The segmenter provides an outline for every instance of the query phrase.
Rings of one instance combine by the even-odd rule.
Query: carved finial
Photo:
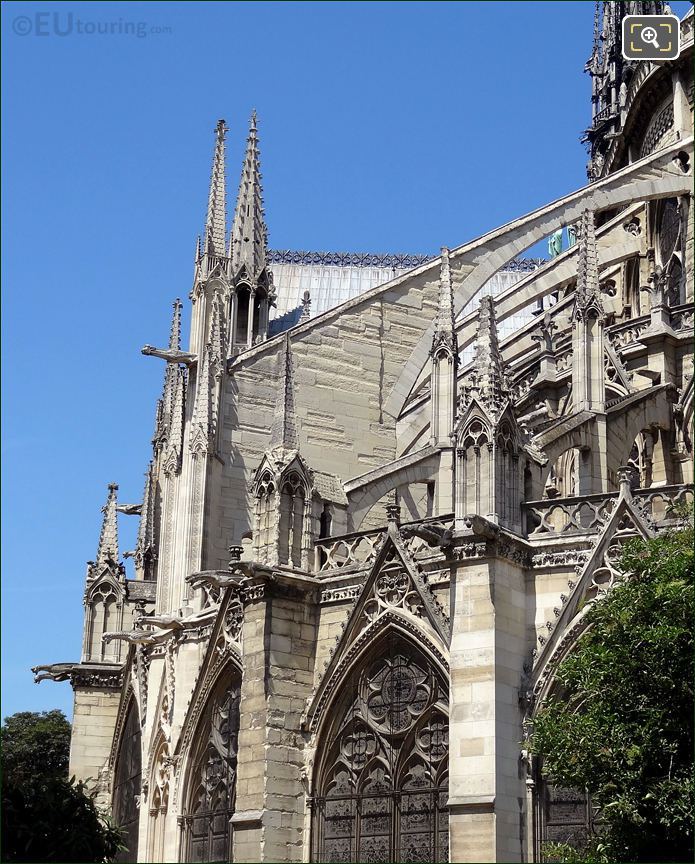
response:
[[[291,344],[289,334],[285,334],[284,354],[280,358],[281,367],[279,385],[274,416],[271,430],[270,449],[282,448],[284,450],[299,450],[299,443],[295,411],[293,370]]]
[[[553,352],[555,349],[553,334],[556,329],[557,331],[557,326],[550,312],[546,311],[538,323],[538,325],[531,335],[532,339],[539,342],[541,351],[549,352]]]
[[[302,298],[302,312],[298,323],[302,323],[310,319],[310,313],[311,299],[309,290],[304,290]]]
[[[247,146],[241,176],[236,206],[232,225],[228,255],[232,260],[232,272],[236,277],[243,268],[251,280],[257,279],[266,267],[267,231],[264,215],[260,167],[260,156],[258,143],[256,111],[251,116]]]
[[[639,472],[634,466],[630,465],[618,467],[619,495],[620,498],[624,498],[628,500],[632,500],[632,496],[633,490],[639,486]]]
[[[117,564],[119,557],[117,511],[117,497],[118,485],[111,482],[108,486],[108,495],[106,503],[102,510],[104,514],[96,559],[96,565],[103,566],[109,564]]]
[[[386,505],[386,513],[388,522],[396,525],[396,526],[400,525],[401,519],[401,507],[399,502],[394,501]]]
[[[215,131],[215,144],[210,184],[208,207],[205,228],[204,251],[207,255],[225,256],[226,216],[225,145],[225,137],[227,130],[225,121],[221,119],[217,123]]]
[[[450,255],[448,247],[442,247],[441,251],[438,308],[431,352],[432,356],[444,347],[448,354],[453,356],[456,362],[458,358],[458,352],[457,339],[455,330],[454,302],[450,266]]]

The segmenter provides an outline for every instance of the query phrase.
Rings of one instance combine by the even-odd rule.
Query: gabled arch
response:
[[[409,640],[427,655],[429,662],[444,675],[448,677],[449,667],[447,646],[432,633],[429,633],[411,617],[395,609],[386,612],[364,629],[334,664],[329,664],[326,675],[309,703],[303,719],[303,725],[313,733],[316,740],[321,738],[331,703],[345,681],[349,680],[366,656],[378,641],[393,635]]]
[[[437,861],[448,860],[448,674],[433,660],[421,642],[391,626],[372,638],[367,651],[361,654],[330,702],[330,711],[317,735],[317,756],[312,777],[312,860],[388,860]]]
[[[183,793],[180,801],[183,823],[181,859],[190,862],[231,860],[231,839],[230,822],[235,806],[238,735],[239,727],[240,677],[232,672],[234,667],[230,664],[218,675],[207,699],[195,729],[188,760],[182,773]]]

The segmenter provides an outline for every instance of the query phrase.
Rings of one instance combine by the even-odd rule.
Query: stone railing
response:
[[[315,557],[314,572],[319,573],[350,568],[359,569],[366,566],[374,558],[376,553],[375,549],[377,541],[383,532],[383,528],[366,532],[357,532],[323,539],[315,542]]]
[[[321,539],[315,542],[314,572],[319,574],[337,570],[359,570],[369,566],[376,556],[378,542],[386,530],[386,526],[370,531],[353,533]],[[414,558],[430,552],[439,532],[454,529],[454,513],[449,513],[439,517],[430,517],[400,524],[404,544]],[[419,537],[420,526],[424,533],[428,533],[428,525],[432,526],[429,537]]]
[[[694,498],[694,490],[692,485],[669,485],[636,490],[633,494],[633,500],[641,512],[651,521],[657,524],[674,521],[673,508],[682,505],[692,505]]]
[[[618,492],[614,493],[571,497],[528,502],[525,506],[527,530],[529,536],[534,538],[546,534],[592,533],[599,531],[608,520],[617,502]]]
[[[562,535],[599,532],[609,519],[618,501],[619,492],[572,497],[528,502],[525,506],[528,537],[538,538],[544,535]],[[672,508],[680,504],[693,504],[693,487],[689,485],[669,485],[634,490],[632,494],[634,503],[647,521],[658,525],[672,521]]]
[[[608,328],[606,332],[610,343],[613,348],[617,350],[621,349],[630,344],[637,342],[641,336],[648,327],[650,323],[650,315],[645,315]]]

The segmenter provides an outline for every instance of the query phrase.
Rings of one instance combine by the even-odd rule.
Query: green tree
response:
[[[693,766],[693,623],[695,619],[695,585],[693,561],[693,526],[691,513],[686,526],[653,539],[628,543],[622,562],[624,571],[632,575],[587,611],[589,627],[574,650],[560,665],[557,675],[560,691],[543,706],[535,719],[531,747],[543,759],[544,775],[562,787],[585,788],[601,811],[602,827],[583,860],[633,862],[684,862],[693,860],[693,814],[695,810],[695,780]],[[554,860],[582,860],[572,849],[552,849]]]
[[[0,731],[3,762],[2,787],[2,860],[9,862],[98,862],[113,860],[122,847],[121,832],[100,813],[91,794],[84,784],[68,777],[70,726],[62,711],[39,712],[21,712],[6,718]]]

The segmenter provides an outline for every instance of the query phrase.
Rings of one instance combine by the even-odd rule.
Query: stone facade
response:
[[[36,668],[37,679],[70,680],[75,692],[71,771],[98,784],[99,795],[128,833],[128,861],[541,861],[541,842],[583,829],[582,796],[550,787],[520,744],[537,708],[554,688],[554,669],[581,635],[587,606],[619,581],[619,549],[630,536],[650,536],[674,523],[671,504],[692,500],[693,404],[692,12],[682,21],[682,57],[674,63],[617,65],[619,35],[609,10],[589,68],[595,81],[589,185],[476,240],[441,254],[312,317],[308,302],[287,330],[272,313],[280,295],[267,245],[256,120],[253,116],[231,232],[227,235],[223,120],[217,125],[205,237],[197,245],[189,348],[182,349],[179,300],[167,348],[145,347],[142,353],[165,361],[165,377],[141,504],[118,505],[116,485],[110,485],[97,554],[87,570],[82,661]],[[510,262],[560,225],[569,227],[578,242],[548,262],[525,268]],[[118,552],[118,514],[141,519],[130,578]],[[496,274],[514,269],[515,284],[487,290]],[[607,70],[619,84],[616,99],[599,87]],[[558,822],[558,801],[574,815]]]

